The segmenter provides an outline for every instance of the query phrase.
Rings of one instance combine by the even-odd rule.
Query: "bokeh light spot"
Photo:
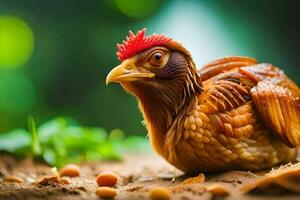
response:
[[[117,8],[118,8],[120,12],[127,16],[135,18],[145,17],[148,16],[154,12],[159,6],[161,2],[161,0],[115,0]]]
[[[28,25],[21,19],[14,16],[4,15],[0,17],[0,67],[10,68],[20,66],[27,61],[30,57],[32,53],[34,46],[34,36],[32,31]]]
[[[179,0],[175,1],[157,15],[146,23],[146,27],[154,32],[162,33],[182,43],[190,51],[197,66],[200,66],[213,60],[227,55],[252,55],[252,52],[247,47],[247,45],[241,45],[242,41],[238,41],[222,22],[215,9],[209,6],[204,6],[197,1],[189,1]]]
[[[30,80],[25,76],[21,73],[18,73],[13,71],[10,71],[6,72],[0,72],[0,111],[4,113],[11,114],[23,114],[28,112],[33,108],[35,100],[35,91],[33,86]]]

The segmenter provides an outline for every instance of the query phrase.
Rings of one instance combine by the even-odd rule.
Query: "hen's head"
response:
[[[122,63],[111,71],[106,78],[106,83],[115,82],[119,82],[126,90],[135,95],[140,99],[147,98],[145,96],[158,94],[168,99],[165,100],[174,103],[181,104],[185,99],[202,91],[202,86],[200,78],[190,54],[181,44],[172,39],[159,34],[154,34],[149,36],[145,36],[145,28],[134,35],[130,30],[129,34],[123,42],[123,44],[117,44],[118,49],[117,56]],[[145,94],[147,92],[150,94]]]
[[[148,128],[151,142],[154,148],[162,155],[164,151],[163,146],[166,132],[173,123],[180,110],[188,107],[190,101],[198,94],[202,91],[202,85],[199,74],[189,52],[179,43],[169,38],[162,35],[158,35],[154,34],[149,36],[145,36],[145,29],[141,30],[135,36],[131,31],[122,45],[118,44],[118,49],[117,56],[122,63],[111,71],[106,78],[106,83],[115,82],[119,82],[123,87],[126,90],[137,97]]]

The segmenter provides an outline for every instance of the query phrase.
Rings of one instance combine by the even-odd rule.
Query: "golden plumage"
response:
[[[120,82],[124,89],[137,97],[145,120],[152,146],[159,154],[176,167],[186,172],[194,173],[201,172],[212,172],[236,169],[256,170],[271,167],[277,164],[294,161],[297,151],[296,147],[300,144],[300,91],[297,85],[286,76],[280,69],[269,64],[258,64],[255,59],[246,57],[228,57],[217,60],[204,66],[198,72],[189,52],[177,42],[171,40],[159,46],[153,47],[124,60],[122,64],[111,71],[107,78],[107,82]]]
[[[190,172],[205,171],[220,171],[232,169],[243,169],[256,170],[274,166],[274,165],[294,160],[296,155],[296,148],[292,148],[299,144],[300,139],[299,128],[300,124],[299,99],[299,90],[297,86],[285,76],[281,70],[268,64],[256,64],[254,59],[239,57],[227,57],[219,60],[203,68],[199,71],[203,78],[203,85],[204,91],[194,99],[193,104],[187,112],[182,114],[183,116],[182,123],[178,123],[174,131],[167,134],[173,135],[171,140],[165,139],[170,143],[164,146],[168,149],[163,156],[171,163],[180,169]]]

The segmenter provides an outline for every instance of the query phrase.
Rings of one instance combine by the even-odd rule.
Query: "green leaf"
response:
[[[33,155],[41,155],[41,148],[39,140],[37,133],[35,122],[33,118],[34,117],[28,116],[27,120],[28,122],[28,127],[29,131],[31,134],[32,138],[31,143],[32,141],[31,146]]]
[[[4,151],[13,152],[21,148],[25,148],[30,146],[31,142],[30,134],[25,130],[23,129],[17,129],[7,133],[1,133],[0,136],[0,150]]]
[[[109,140],[121,140],[125,138],[125,136],[124,132],[120,129],[115,129],[111,131],[109,135]]]
[[[106,142],[99,145],[98,147],[98,151],[103,158],[103,159],[110,160],[121,160],[122,156],[122,149],[121,151],[120,147],[113,143],[108,141],[106,141]]]
[[[56,159],[56,155],[54,151],[52,149],[46,148],[45,150],[44,148],[43,155],[43,159],[49,164],[55,166],[57,166]]]
[[[108,134],[104,129],[95,127],[83,127],[71,120],[61,117],[59,117],[44,123],[37,129],[34,119],[29,116],[28,119],[28,125],[29,133],[25,130],[19,129],[8,133],[0,134],[0,150],[8,151],[14,154],[25,155],[29,152],[36,157],[42,157],[48,164],[60,167],[70,162],[75,163],[88,160],[120,160],[127,151],[136,151],[141,152],[149,151],[149,143],[145,138],[139,137],[127,137],[121,129],[115,129]]]
[[[107,133],[104,129],[100,128],[84,128],[84,133],[86,134],[83,136],[91,141],[94,141],[101,142],[105,141],[107,137]]]
[[[86,160],[90,161],[94,161],[103,159],[103,156],[97,151],[87,151],[86,154]]]
[[[106,136],[106,132],[103,129],[99,128],[91,128],[73,127],[69,127],[65,129],[64,133],[59,135],[67,149],[81,149],[83,152],[87,150],[96,149],[96,147],[100,144],[105,141]]]
[[[38,135],[41,143],[46,142],[48,142],[51,136],[58,134],[63,131],[66,127],[67,126],[67,122],[65,118],[61,117],[58,117],[43,124],[39,126],[38,131]]]

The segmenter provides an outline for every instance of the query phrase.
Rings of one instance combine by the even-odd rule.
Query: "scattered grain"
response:
[[[228,189],[224,186],[220,184],[214,184],[212,185],[211,185],[206,188],[207,190],[208,191],[215,195],[220,196],[225,196],[229,195],[229,193]]]
[[[166,188],[161,187],[157,187],[150,190],[150,199],[153,200],[169,200],[171,198],[171,194],[170,190],[169,190]]]
[[[115,183],[116,185],[118,179],[115,173],[107,171],[101,173],[97,176],[96,181],[99,186],[106,186],[111,187],[115,186]]]
[[[4,181],[8,182],[17,183],[23,183],[24,181],[21,177],[12,175],[10,176],[5,177]]]
[[[76,177],[80,176],[80,169],[78,165],[73,164],[69,164],[67,165],[60,170],[60,176]]]
[[[104,198],[114,198],[117,194],[116,189],[109,187],[102,186],[104,187],[100,187],[96,189],[96,193],[99,197]]]

